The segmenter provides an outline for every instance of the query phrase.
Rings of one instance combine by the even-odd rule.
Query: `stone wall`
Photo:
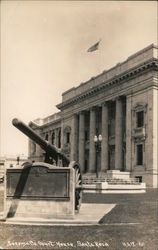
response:
[[[158,126],[157,121],[157,91],[154,87],[150,87],[144,91],[140,91],[131,95],[127,97],[128,102],[127,115],[128,116],[127,121],[127,147],[126,162],[128,170],[132,171],[132,176],[141,176],[143,177],[142,181],[146,183],[148,187],[149,186],[157,187],[157,176],[158,172],[157,157],[157,130]],[[136,128],[136,115],[137,107],[144,111],[144,126],[142,129],[143,133],[137,137],[134,132]],[[137,163],[137,144],[143,143],[143,165],[138,167]]]

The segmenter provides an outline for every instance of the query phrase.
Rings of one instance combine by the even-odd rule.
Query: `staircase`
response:
[[[83,176],[83,184],[92,184],[106,182],[109,184],[114,185],[129,184],[134,185],[138,185],[142,184],[135,179],[136,178],[131,178],[128,180],[126,180],[118,178],[111,178],[97,177],[99,178],[93,177],[88,177],[84,176],[86,177]]]
[[[110,171],[110,175],[108,172],[101,175],[97,178],[96,177],[94,174],[87,174],[83,175],[83,189],[84,193],[143,193],[146,191],[146,187],[145,183],[141,183],[135,178],[131,178],[129,172],[122,172],[117,170],[118,175],[118,179],[116,176],[116,171],[114,171],[114,176],[112,175],[112,171]],[[121,176],[122,174],[122,178]]]

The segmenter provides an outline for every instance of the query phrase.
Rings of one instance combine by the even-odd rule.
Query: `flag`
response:
[[[100,40],[92,46],[86,51],[88,52],[92,52],[99,49],[99,44],[101,40]]]

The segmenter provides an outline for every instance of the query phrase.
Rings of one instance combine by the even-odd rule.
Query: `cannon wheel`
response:
[[[79,212],[82,200],[82,178],[81,171],[79,165],[80,164],[78,164],[74,161],[70,163],[70,167],[74,168],[75,172],[75,212]]]

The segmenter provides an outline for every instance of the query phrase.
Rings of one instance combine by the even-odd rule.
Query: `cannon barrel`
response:
[[[58,157],[59,156],[62,160],[63,161],[68,165],[69,165],[70,161],[68,157],[63,153],[62,154],[61,150],[56,147],[45,140],[36,133],[35,132],[34,130],[18,119],[16,118],[15,117],[12,121],[12,124],[27,136],[37,144],[45,151],[48,156],[53,158],[53,159]]]

